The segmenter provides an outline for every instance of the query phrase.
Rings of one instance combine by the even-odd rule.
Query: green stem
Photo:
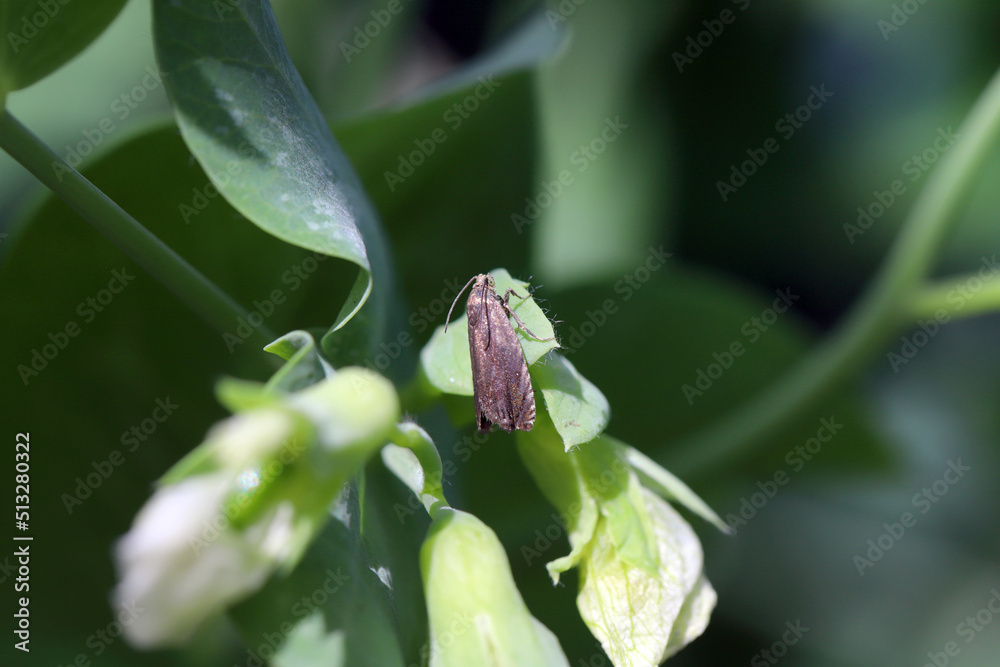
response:
[[[841,325],[818,347],[769,387],[713,425],[702,429],[676,445],[673,451],[682,452],[671,463],[674,471],[683,476],[705,472],[718,464],[748,454],[752,448],[816,410],[842,384],[857,377],[899,329],[913,321],[912,298],[929,271],[933,259],[961,204],[967,199],[983,162],[990,155],[1000,129],[1000,72],[996,72],[961,127],[958,139],[943,157],[920,193],[883,265],[867,291]]]
[[[997,278],[997,272],[993,265],[986,265],[987,271],[980,271],[942,280],[923,287],[914,293],[910,303],[909,311],[914,320],[935,319],[946,321],[1000,310],[1000,280],[993,282],[993,278]]]
[[[150,232],[54,152],[4,109],[0,117],[0,147],[9,154],[97,230],[175,295],[221,335],[233,331],[237,317],[247,318],[248,312],[224,292]],[[278,337],[265,326],[254,329],[247,342],[259,350]]]

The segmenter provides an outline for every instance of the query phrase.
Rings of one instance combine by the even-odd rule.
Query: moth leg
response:
[[[520,299],[524,298],[519,295],[511,288],[508,287],[502,300],[502,305],[507,313],[514,318],[520,328],[533,338],[540,341],[548,341],[555,340],[555,336],[548,338],[541,338],[528,329],[509,305],[509,296],[512,294]]]
[[[502,300],[503,304],[508,307],[509,302],[509,298],[511,294],[512,294],[520,299],[524,298],[512,289],[508,287]]]

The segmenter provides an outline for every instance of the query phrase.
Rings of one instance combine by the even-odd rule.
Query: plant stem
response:
[[[4,109],[0,117],[0,147],[10,155],[97,230],[169,290],[220,334],[233,331],[237,317],[247,318],[248,312],[223,291],[150,232],[54,152]],[[255,329],[247,341],[259,350],[278,337],[264,325]]]
[[[914,293],[910,303],[909,311],[914,320],[937,318],[945,311],[946,316],[951,320],[1000,310],[1000,280],[993,282],[992,278],[997,277],[996,270],[990,266],[990,272],[984,277],[982,271],[967,274],[942,280],[923,287]]]
[[[843,322],[828,338],[769,387],[716,423],[685,438],[673,447],[672,469],[682,476],[702,473],[724,461],[744,456],[767,438],[777,437],[780,431],[817,409],[842,384],[859,376],[865,367],[899,329],[913,322],[912,300],[929,270],[933,259],[960,206],[969,195],[980,167],[991,152],[1000,130],[1000,72],[996,72],[961,126],[957,140],[943,156],[937,169],[933,171],[906,219],[900,233],[872,284]]]

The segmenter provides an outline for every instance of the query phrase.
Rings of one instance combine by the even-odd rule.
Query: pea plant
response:
[[[0,54],[0,147],[55,195],[41,201],[3,239],[3,309],[25,319],[7,344],[8,390],[37,407],[58,391],[73,391],[80,410],[37,427],[52,440],[69,424],[82,447],[105,443],[62,468],[54,448],[37,455],[59,473],[46,489],[64,514],[67,541],[96,530],[114,548],[57,562],[66,574],[96,566],[95,600],[110,587],[115,630],[78,638],[79,656],[97,656],[120,635],[137,651],[172,648],[197,654],[217,628],[237,628],[248,665],[569,665],[572,652],[532,611],[534,599],[571,593],[579,624],[594,638],[592,655],[618,666],[658,666],[704,633],[718,598],[705,570],[701,540],[678,509],[729,535],[749,517],[716,513],[679,478],[641,451],[651,443],[626,441],[607,432],[612,410],[600,388],[580,372],[591,339],[666,265],[671,254],[652,246],[582,323],[559,323],[543,309],[545,290],[504,267],[482,266],[501,297],[510,292],[511,325],[530,377],[537,412],[507,436],[474,421],[476,383],[467,316],[445,323],[445,313],[468,275],[448,280],[433,300],[411,311],[403,299],[403,282],[441,269],[419,233],[432,226],[441,186],[422,168],[449,149],[464,166],[444,184],[446,196],[488,205],[491,193],[475,170],[509,171],[510,143],[487,129],[474,151],[454,138],[480,118],[512,113],[509,102],[557,79],[547,67],[565,57],[570,2],[536,13],[486,59],[468,61],[421,90],[405,110],[375,110],[331,132],[326,103],[340,91],[306,89],[268,3],[257,0],[153,0],[151,37],[156,60],[138,91],[166,90],[170,115],[117,144],[101,161],[80,163],[114,143],[115,120],[99,123],[61,151],[48,146],[6,108],[8,97],[60,70],[99,36],[122,10],[124,0],[83,3],[7,2],[0,6],[0,27],[10,46]],[[931,337],[943,323],[941,307],[964,279],[927,284],[931,260],[1000,127],[1000,82],[993,80],[924,186],[888,257],[850,317],[782,376],[681,440],[683,470],[700,471],[744,455],[802,418],[858,373],[897,333],[914,327]],[[507,229],[469,227],[467,249],[524,234],[566,192],[594,173],[633,122],[611,114],[590,141],[571,148],[533,197],[511,202]],[[749,343],[730,343],[676,393],[676,400],[699,406],[722,376],[799,298],[786,290],[742,328]],[[399,2],[367,16],[336,49],[348,64],[375,60],[403,19]],[[459,492],[470,459],[517,459],[490,487],[502,516],[478,517]],[[130,420],[110,454],[101,396],[121,387],[164,387],[154,400],[117,392]],[[370,193],[372,182],[410,197],[392,216],[413,222],[388,232]],[[157,482],[150,495],[117,472],[139,451]],[[390,140],[406,146],[386,168],[358,170],[354,162]],[[527,563],[545,562],[544,588],[517,581],[515,554]],[[621,343],[622,373],[646,373],[654,364],[631,356]],[[97,284],[46,286],[59,273],[101,277]],[[511,552],[499,524],[534,538]],[[528,493],[545,499],[549,515],[521,511]],[[125,95],[110,108],[127,117],[139,95]],[[963,316],[994,308],[995,298],[978,298]],[[842,427],[832,418],[820,422],[825,443]],[[143,502],[106,503],[113,490]],[[643,210],[621,195],[623,215]],[[153,455],[146,450],[161,439],[174,443]]]
[[[393,336],[400,310],[391,259],[375,208],[292,64],[267,3],[154,2],[153,30],[158,66],[183,142],[217,191],[241,217],[281,243],[312,252],[312,267],[331,257],[356,267],[356,275],[329,327],[272,332],[265,318],[286,299],[279,289],[249,311],[5,112],[2,122],[3,146],[75,211],[220,334],[229,351],[261,348],[281,362],[265,382],[225,377],[216,383],[216,397],[232,414],[211,428],[202,442],[167,471],[114,550],[119,580],[113,595],[115,607],[145,610],[124,628],[127,639],[141,649],[182,645],[215,616],[229,609],[251,647],[272,636],[269,657],[277,664],[405,665],[417,660],[439,665],[569,665],[555,634],[531,615],[514,582],[505,549],[492,529],[476,516],[451,505],[445,493],[448,471],[418,415],[447,403],[459,423],[470,422],[473,385],[466,318],[435,328],[409,378],[387,378],[372,362]],[[581,617],[615,665],[657,665],[704,632],[717,594],[704,575],[700,540],[666,499],[680,504],[726,530],[721,520],[678,479],[629,445],[605,433],[610,411],[606,398],[561,352],[553,325],[530,296],[513,302],[515,318],[537,337],[516,333],[539,395],[536,423],[516,435],[517,454],[559,516],[571,550],[547,563],[553,584],[568,570],[578,570],[577,606]],[[40,35],[29,40],[3,67],[5,93],[21,88],[55,69],[99,33],[122,5],[106,1],[95,11],[59,6]],[[396,476],[428,519],[418,552],[398,553],[407,546],[372,515],[398,513],[402,506],[366,482],[365,468],[376,459]],[[500,268],[492,270],[498,291],[528,295],[529,285]],[[6,5],[6,26],[30,19],[31,2]],[[404,560],[419,564],[420,589],[406,568],[394,566]],[[186,222],[198,213],[198,201],[180,205]],[[45,369],[26,366],[24,378],[28,384]],[[300,608],[286,602],[298,595],[312,603]]]

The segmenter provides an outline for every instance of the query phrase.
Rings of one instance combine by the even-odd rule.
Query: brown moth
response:
[[[521,329],[533,338],[542,341],[554,340],[554,336],[550,338],[540,338],[528,329],[508,304],[511,294],[523,298],[509,287],[502,299],[496,294],[494,277],[488,274],[479,274],[470,279],[455,298],[446,319],[445,332],[453,309],[461,294],[469,285],[473,285],[467,303],[468,329],[477,426],[481,432],[488,432],[494,423],[507,432],[517,429],[531,431],[535,417],[535,402],[525,357],[517,336],[508,318],[512,316]]]

